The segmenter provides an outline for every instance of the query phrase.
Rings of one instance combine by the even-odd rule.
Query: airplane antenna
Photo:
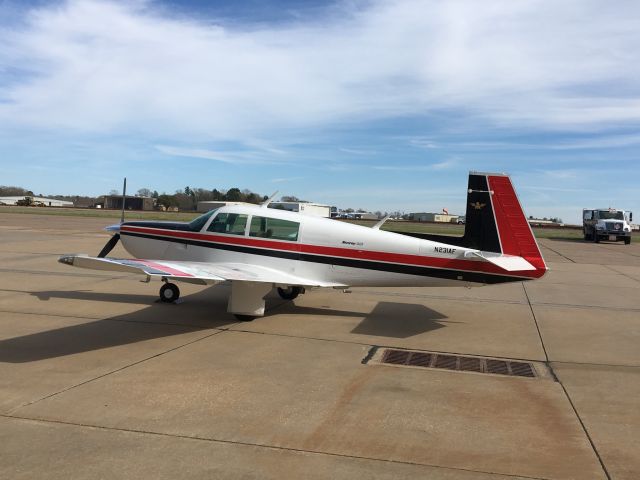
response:
[[[262,203],[261,202],[261,207],[263,208],[267,208],[274,198],[279,192],[277,191],[275,191],[269,198]]]
[[[379,230],[382,225],[389,219],[391,215],[389,215],[391,214],[387,215],[375,224],[372,228],[376,230]]]
[[[122,204],[122,208],[121,219],[120,224],[124,223],[125,208],[126,196],[126,178],[125,176],[123,185]]]

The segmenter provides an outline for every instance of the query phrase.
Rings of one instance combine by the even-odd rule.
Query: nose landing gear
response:
[[[179,299],[180,293],[179,288],[175,284],[166,282],[161,288],[159,293],[161,301],[167,303],[172,303]]]
[[[303,293],[303,288],[294,286],[290,286],[286,288],[277,287],[278,295],[283,299],[288,300],[292,300],[296,298],[301,293]]]

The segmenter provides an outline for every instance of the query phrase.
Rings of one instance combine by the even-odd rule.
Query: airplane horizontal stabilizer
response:
[[[522,257],[509,255],[491,255],[484,252],[472,252],[472,255],[478,257],[495,265],[507,271],[520,271],[537,270],[534,266]]]

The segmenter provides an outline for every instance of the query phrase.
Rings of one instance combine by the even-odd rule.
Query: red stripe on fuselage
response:
[[[123,225],[121,229],[124,233],[129,232],[135,233],[160,235],[171,238],[188,239],[208,242],[213,244],[218,243],[259,248],[278,251],[298,252],[326,256],[415,266],[495,274],[505,276],[535,278],[541,275],[536,271],[522,271],[515,273],[505,271],[493,264],[471,260],[442,258],[419,255],[351,249],[259,239],[240,236],[226,236],[214,233],[206,234],[148,227],[137,227]]]

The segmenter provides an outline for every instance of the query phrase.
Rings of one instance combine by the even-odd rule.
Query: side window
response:
[[[299,223],[290,221],[258,216],[253,216],[251,221],[250,230],[250,236],[255,237],[259,237],[290,241],[298,241]]]
[[[584,211],[584,220],[591,220],[593,217],[593,212],[588,210],[586,211]]]
[[[247,222],[247,215],[231,213],[219,213],[213,220],[207,229],[207,231],[221,233],[240,235],[244,235],[245,229]]]

